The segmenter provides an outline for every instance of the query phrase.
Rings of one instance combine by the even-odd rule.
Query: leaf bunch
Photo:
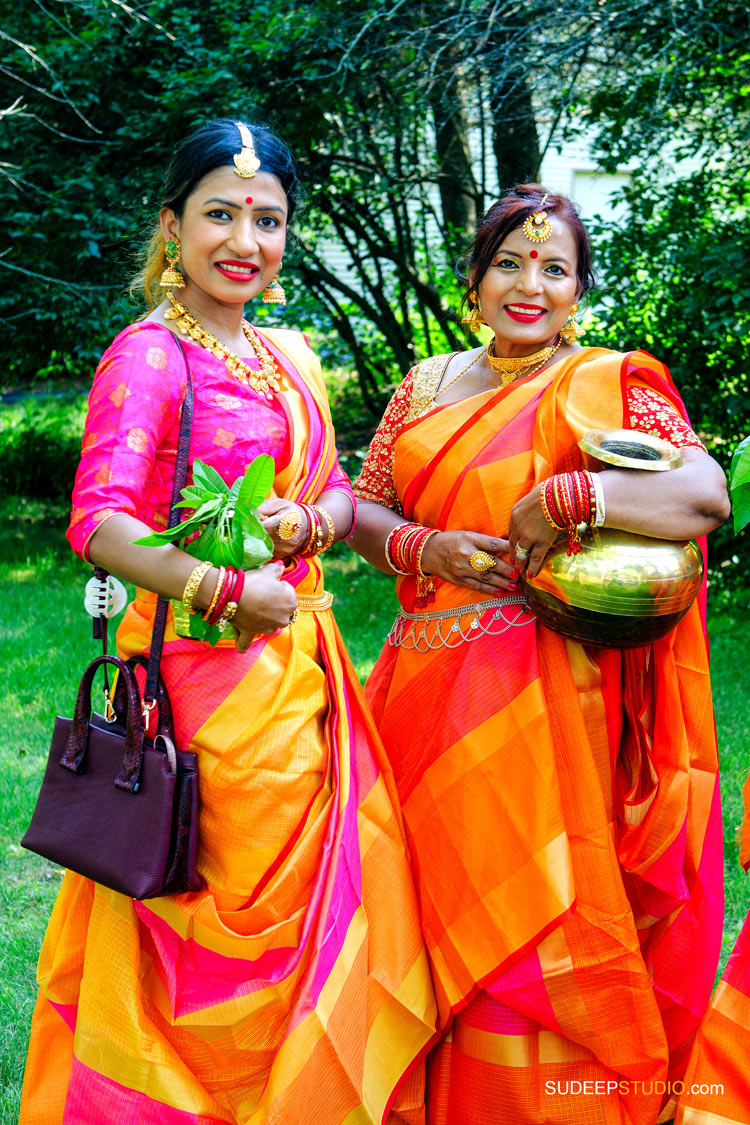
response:
[[[208,561],[217,566],[230,566],[247,570],[262,566],[273,557],[273,544],[261,523],[258,508],[272,488],[275,470],[273,459],[267,454],[261,454],[247,466],[244,474],[229,487],[212,467],[199,460],[193,462],[193,482],[181,491],[181,498],[176,507],[192,510],[192,514],[173,528],[151,533],[135,541],[135,545],[158,546],[176,542],[185,552],[202,561]],[[219,629],[203,621],[198,613],[189,616],[190,636],[215,644],[220,637]]]

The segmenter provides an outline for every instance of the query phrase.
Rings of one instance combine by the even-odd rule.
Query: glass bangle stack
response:
[[[568,556],[565,538],[550,550],[538,575],[532,580],[522,579],[522,589],[530,608],[544,626],[582,643],[606,647],[627,648],[648,644],[666,635],[686,614],[698,592],[703,576],[703,559],[698,545],[692,541],[661,540],[613,529],[590,529],[581,534],[581,553]],[[579,443],[581,450],[607,465],[665,472],[680,465],[680,451],[664,440],[630,430],[588,432]]]

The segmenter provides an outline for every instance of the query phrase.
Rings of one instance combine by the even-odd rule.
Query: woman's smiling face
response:
[[[574,236],[568,224],[554,214],[549,214],[552,235],[543,243],[534,243],[525,236],[521,226],[514,229],[503,240],[493,256],[492,263],[477,287],[482,316],[496,334],[495,355],[512,357],[527,355],[555,342],[579,293],[579,283],[577,275],[577,249]]]
[[[167,208],[160,216],[164,238],[179,237],[181,245],[181,267],[187,286],[182,292],[187,300],[198,298],[202,304],[206,297],[224,305],[242,305],[258,295],[278,272],[286,243],[287,223],[287,199],[279,180],[270,173],[260,171],[250,179],[240,178],[231,166],[222,166],[212,171],[199,182],[188,197],[181,218]]]

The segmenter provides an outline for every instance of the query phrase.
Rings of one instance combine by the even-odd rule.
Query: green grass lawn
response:
[[[16,1125],[28,1028],[35,995],[35,966],[44,927],[62,875],[56,867],[22,849],[18,843],[28,823],[48,751],[54,714],[71,714],[78,677],[97,651],[81,598],[89,570],[72,556],[64,542],[61,516],[32,504],[5,503],[0,511],[7,529],[0,565],[0,605],[4,606],[0,626],[5,672],[0,759],[0,798],[3,810],[0,849],[0,1125]],[[738,866],[735,833],[741,818],[741,786],[750,765],[750,662],[740,658],[745,640],[740,620],[725,610],[711,621],[713,676],[722,765],[727,882],[727,914],[722,966],[750,905],[750,888]],[[361,679],[369,673],[397,607],[391,581],[375,572],[344,547],[336,547],[326,561],[327,586],[334,594],[337,619]]]

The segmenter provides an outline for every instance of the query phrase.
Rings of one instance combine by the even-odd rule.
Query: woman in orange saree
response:
[[[675,1125],[745,1125],[750,1116],[750,948],[750,914],[748,914],[728,960],[726,967],[696,1034],[675,1116]],[[744,784],[745,813],[741,829],[740,862],[747,872],[750,868],[750,778]]]
[[[674,1114],[671,1083],[682,1077],[696,1024],[707,1004],[719,954],[723,903],[717,759],[701,604],[697,603],[667,638],[627,651],[584,646],[543,628],[524,608],[517,581],[520,569],[536,573],[555,534],[541,511],[540,486],[548,479],[603,468],[582,454],[577,442],[589,428],[634,427],[656,432],[683,447],[683,467],[665,474],[596,471],[594,515],[613,527],[679,539],[705,534],[729,511],[723,476],[691,431],[666,367],[647,353],[582,348],[562,335],[570,309],[589,283],[588,242],[570,201],[524,184],[495,204],[479,227],[470,262],[468,295],[496,334],[491,346],[462,355],[434,357],[417,366],[395,393],[355,487],[360,506],[353,546],[388,574],[397,571],[401,610],[365,690],[397,779],[444,1036],[428,1062],[428,1125],[477,1125],[551,1123],[652,1125]]]
[[[165,237],[181,240],[183,275],[164,270],[189,312],[213,333],[192,332],[185,343],[196,397],[190,450],[231,484],[259,452],[274,456],[274,496],[263,508],[279,561],[247,574],[233,622],[237,636],[213,647],[177,634],[169,617],[160,669],[173,707],[177,745],[198,752],[200,780],[199,891],[138,902],[67,871],[44,941],[22,1102],[21,1125],[156,1125],[408,1123],[423,1121],[423,1091],[408,1078],[435,1033],[435,1005],[393,781],[324,591],[318,548],[348,532],[352,519],[351,486],[339,468],[320,366],[301,334],[279,329],[256,332],[242,323],[243,304],[274,282],[295,197],[293,165],[284,146],[264,129],[222,120],[203,127],[178,149],[168,174],[162,222]],[[149,650],[156,594],[179,600],[197,561],[176,547],[135,547],[133,540],[166,523],[185,380],[184,365],[165,313],[177,303],[171,298],[119,334],[101,360],[92,390],[69,535],[74,550],[139,586],[118,632],[118,652],[126,657]],[[222,577],[214,566],[195,590],[194,607],[206,612]],[[324,534],[311,543],[311,504],[320,503]],[[164,240],[159,238],[157,280],[164,265]]]

